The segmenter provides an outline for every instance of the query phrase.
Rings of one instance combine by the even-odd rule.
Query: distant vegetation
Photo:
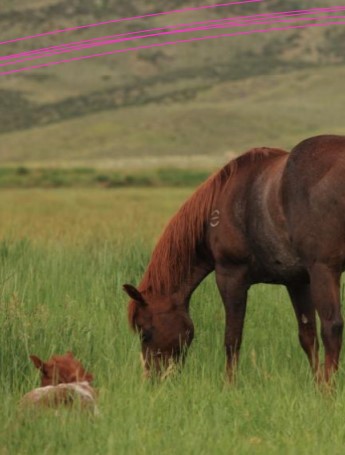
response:
[[[107,170],[99,171],[93,168],[29,168],[24,166],[20,166],[16,168],[0,168],[0,188],[48,188],[71,187],[99,187],[103,188],[136,187],[161,187],[165,186],[182,187],[193,187],[199,184],[207,178],[210,172],[206,170],[180,169],[170,167],[143,171],[121,171]]]

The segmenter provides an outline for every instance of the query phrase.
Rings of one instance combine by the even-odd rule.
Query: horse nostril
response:
[[[144,343],[148,343],[152,338],[152,331],[150,330],[143,330],[141,333],[141,341]]]

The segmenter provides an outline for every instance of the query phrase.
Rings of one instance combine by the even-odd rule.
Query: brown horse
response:
[[[300,342],[315,373],[319,372],[318,347],[315,310],[321,320],[321,335],[325,350],[325,367],[322,375],[327,382],[337,369],[342,340],[343,322],[340,309],[340,276],[345,267],[345,136],[328,135],[310,138],[300,143],[289,153],[278,149],[260,148],[251,150],[228,164],[199,187],[169,222],[154,251],[149,265],[138,290],[130,285],[124,285],[125,290],[132,300],[129,304],[129,317],[131,325],[140,333],[145,366],[147,370],[155,369],[159,371],[172,359],[182,359],[193,338],[193,324],[188,313],[190,297],[197,286],[210,272],[215,271],[216,282],[225,307],[226,318],[225,341],[228,374],[231,379],[238,360],[245,315],[248,289],[254,283],[271,283],[285,285],[291,298],[298,324]]]

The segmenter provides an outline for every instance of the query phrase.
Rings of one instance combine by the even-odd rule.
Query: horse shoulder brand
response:
[[[213,227],[215,227],[219,225],[220,223],[220,211],[217,209],[215,209],[211,214],[210,222],[210,226]]]

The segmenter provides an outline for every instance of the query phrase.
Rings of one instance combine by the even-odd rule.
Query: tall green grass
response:
[[[191,311],[196,329],[196,338],[190,350],[185,368],[181,374],[156,385],[143,381],[139,360],[139,341],[129,330],[126,317],[127,299],[120,288],[124,282],[139,283],[154,243],[168,217],[188,195],[191,190],[177,189],[121,190],[2,191],[0,202],[0,328],[0,454],[202,454],[265,454],[269,453],[304,454],[342,453],[345,441],[344,410],[345,401],[344,372],[338,373],[336,393],[328,394],[315,388],[303,353],[298,344],[295,319],[284,287],[260,285],[251,289],[237,384],[230,386],[225,382],[223,342],[224,314],[212,275],[198,288],[193,297]],[[94,374],[99,396],[100,417],[94,418],[74,411],[46,412],[33,415],[18,408],[18,401],[23,394],[38,385],[38,375],[28,358],[30,352],[45,358],[71,349]]]

